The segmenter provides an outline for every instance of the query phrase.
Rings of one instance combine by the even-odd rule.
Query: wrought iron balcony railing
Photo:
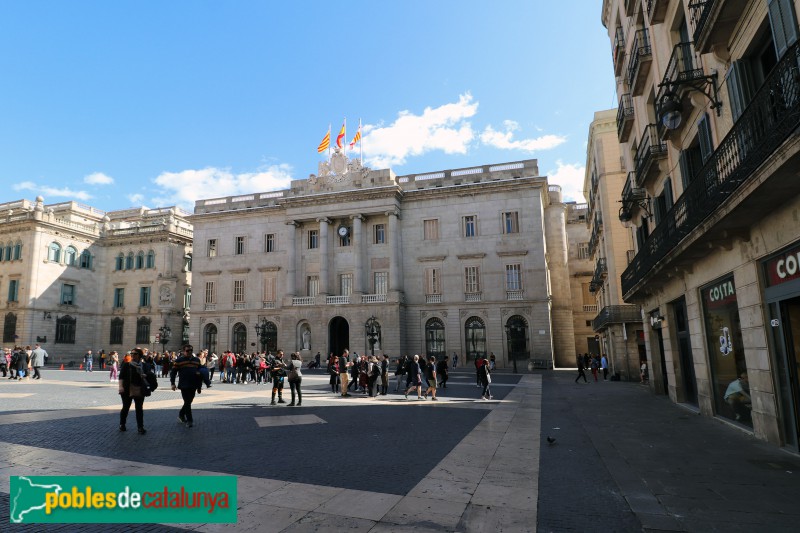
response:
[[[597,261],[595,270],[592,279],[591,279],[589,288],[590,292],[595,292],[602,286],[603,280],[607,275],[607,264],[605,258],[599,258]]]
[[[693,39],[696,43],[700,41],[704,30],[706,29],[706,23],[712,8],[716,0],[693,0],[689,2],[690,18],[691,25],[694,29],[693,35]]]
[[[640,0],[625,0],[624,3],[625,10],[625,14],[630,17],[631,16],[633,16],[635,11],[636,5],[640,3]]]
[[[621,95],[618,108],[617,119],[618,136],[620,142],[627,142],[631,130],[633,125],[634,114],[634,110],[632,98],[629,93]]]
[[[632,95],[637,96],[641,94],[644,83],[644,78],[648,75],[652,57],[652,49],[647,28],[642,28],[635,32],[627,69],[627,80]]]
[[[646,5],[647,15],[651,25],[663,22],[665,18],[666,11],[670,0],[647,0]]]
[[[629,296],[638,283],[654,271],[654,267],[711,214],[720,208],[743,183],[773,154],[800,125],[800,77],[797,72],[800,61],[800,40],[789,49],[772,70],[745,110],[708,160],[649,236],[621,277],[622,293]]]
[[[697,90],[708,83],[710,77],[705,75],[700,56],[696,51],[692,42],[683,42],[674,46],[655,100],[656,116],[661,116],[660,109],[667,101],[680,101],[683,91],[690,89]]]
[[[662,142],[659,135],[655,124],[651,124],[646,126],[640,141],[635,158],[636,185],[643,188],[647,178],[654,168],[653,164],[658,160],[667,156],[667,148],[666,143]]]
[[[609,324],[624,323],[633,323],[642,321],[641,313],[639,307],[635,305],[617,305],[613,306],[607,306],[602,309],[592,323],[593,330],[597,332],[605,329]]]
[[[612,52],[615,75],[620,75],[625,55],[625,41],[623,28],[621,26],[616,28]]]

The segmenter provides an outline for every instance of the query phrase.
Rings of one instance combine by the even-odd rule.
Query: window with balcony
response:
[[[216,257],[217,255],[217,239],[209,239],[207,242],[207,257]]]
[[[343,296],[351,296],[352,292],[353,275],[350,273],[345,274],[341,274],[339,281],[340,289],[339,294]]]
[[[234,308],[236,308],[238,304],[243,304],[245,301],[245,280],[242,279],[238,280],[234,280],[233,289],[233,298]]]
[[[319,277],[316,275],[312,276],[307,276],[307,297],[316,297],[319,293]]]
[[[439,268],[429,268],[425,270],[425,291],[427,295],[437,295],[441,294],[441,277]]]
[[[124,298],[125,288],[115,288],[114,291],[113,304],[114,308],[118,309],[124,307]]]
[[[265,234],[264,241],[264,249],[265,253],[270,253],[276,251],[275,240],[275,234]]]
[[[673,198],[671,178],[667,178],[664,182],[663,186],[663,190],[661,194],[655,197],[654,202],[654,212],[655,224],[658,225],[666,216],[673,205]]]
[[[424,240],[439,240],[439,219],[428,219],[423,221],[423,228],[424,232],[423,236]]]
[[[480,293],[480,277],[479,266],[466,266],[464,270],[464,281],[465,293],[470,294]]]
[[[504,234],[512,234],[519,233],[519,227],[518,212],[514,211],[512,212],[506,212],[502,213],[502,221],[503,227],[502,229]]]
[[[277,280],[275,276],[271,274],[264,276],[263,287],[263,301],[265,305],[274,305],[276,298],[276,288]]]
[[[319,246],[319,230],[309,230],[308,235],[308,249],[317,249]]]
[[[792,0],[768,0],[768,5],[769,19],[773,37],[777,58],[781,58],[786,52],[798,39],[798,23]]]
[[[149,307],[151,303],[151,287],[140,287],[140,298],[139,307]]]
[[[373,272],[373,294],[387,294],[388,290],[388,272]]]
[[[521,281],[521,264],[510,264],[505,266],[506,277],[505,277],[506,291],[518,291],[522,290]]]
[[[245,236],[236,236],[235,239],[235,246],[234,255],[243,255],[245,252]]]
[[[204,300],[204,304],[216,304],[216,283],[213,281],[208,281],[205,283]]]
[[[374,244],[385,244],[386,240],[385,239],[385,224],[374,224]]]

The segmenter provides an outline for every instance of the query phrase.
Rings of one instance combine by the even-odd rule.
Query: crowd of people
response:
[[[4,352],[0,359],[0,370],[3,376],[9,379],[21,380],[26,379],[41,379],[41,368],[44,367],[49,356],[45,350],[37,343],[33,348],[29,345],[24,347],[16,346],[13,348],[4,348]]]

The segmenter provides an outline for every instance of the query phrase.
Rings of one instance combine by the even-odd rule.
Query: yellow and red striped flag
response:
[[[359,122],[359,126],[357,131],[349,146],[351,150],[355,148],[354,147],[361,139],[361,122]]]
[[[346,133],[346,118],[345,120],[338,135],[337,136],[336,143],[337,147],[342,148],[343,146],[343,140],[345,139]]]
[[[324,151],[329,149],[330,145],[330,138],[331,134],[330,131],[330,127],[329,125],[329,129],[322,141],[319,145],[318,148],[318,153],[324,152]]]

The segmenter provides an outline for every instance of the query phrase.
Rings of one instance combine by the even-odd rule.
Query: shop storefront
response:
[[[762,262],[762,271],[764,287],[764,299],[767,309],[768,327],[771,332],[769,336],[775,376],[784,441],[786,446],[798,449],[800,426],[800,360],[800,243],[796,243]]]
[[[705,334],[709,357],[712,391],[716,414],[752,428],[753,424],[751,415],[752,405],[743,345],[736,290],[733,275],[729,275],[701,288]]]

